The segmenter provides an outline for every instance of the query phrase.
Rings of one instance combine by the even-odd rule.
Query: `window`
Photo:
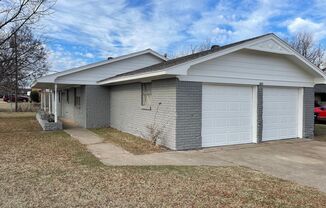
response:
[[[74,106],[76,106],[79,110],[80,108],[80,96],[77,96],[77,88],[74,88]]]
[[[152,86],[151,83],[142,83],[141,86],[141,91],[142,95],[141,100],[141,106],[146,107],[150,107],[151,105],[152,98],[152,94],[151,90]]]
[[[67,96],[66,94],[66,100],[69,105],[69,89],[67,89],[66,92]]]
[[[61,96],[61,91],[56,92],[58,93],[58,98],[60,104],[61,102],[61,98],[62,94]]]

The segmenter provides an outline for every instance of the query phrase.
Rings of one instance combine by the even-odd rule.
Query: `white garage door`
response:
[[[298,106],[300,102],[299,99],[299,88],[290,88],[264,87],[263,94],[263,141],[285,139],[290,138],[294,138],[298,137],[298,126],[299,110]]]
[[[251,143],[253,139],[252,138],[252,87],[228,86],[207,85],[203,85],[202,104],[202,146],[205,147],[226,145],[247,143]]]

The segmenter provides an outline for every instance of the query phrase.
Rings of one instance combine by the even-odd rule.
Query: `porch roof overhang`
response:
[[[53,89],[55,88],[55,84],[57,84],[57,88],[58,90],[63,89],[69,88],[72,87],[77,87],[81,85],[75,84],[67,84],[51,82],[36,82],[32,84],[32,88],[43,89]]]

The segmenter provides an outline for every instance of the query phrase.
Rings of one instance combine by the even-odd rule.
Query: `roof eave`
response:
[[[166,69],[161,71],[157,71],[148,73],[138,74],[126,76],[121,77],[111,78],[97,82],[100,85],[107,85],[119,83],[126,82],[151,78],[158,77],[173,77],[177,75],[167,73]]]

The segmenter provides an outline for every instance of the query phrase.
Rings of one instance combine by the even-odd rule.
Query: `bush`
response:
[[[31,91],[30,96],[32,102],[40,102],[39,92],[37,91]]]

